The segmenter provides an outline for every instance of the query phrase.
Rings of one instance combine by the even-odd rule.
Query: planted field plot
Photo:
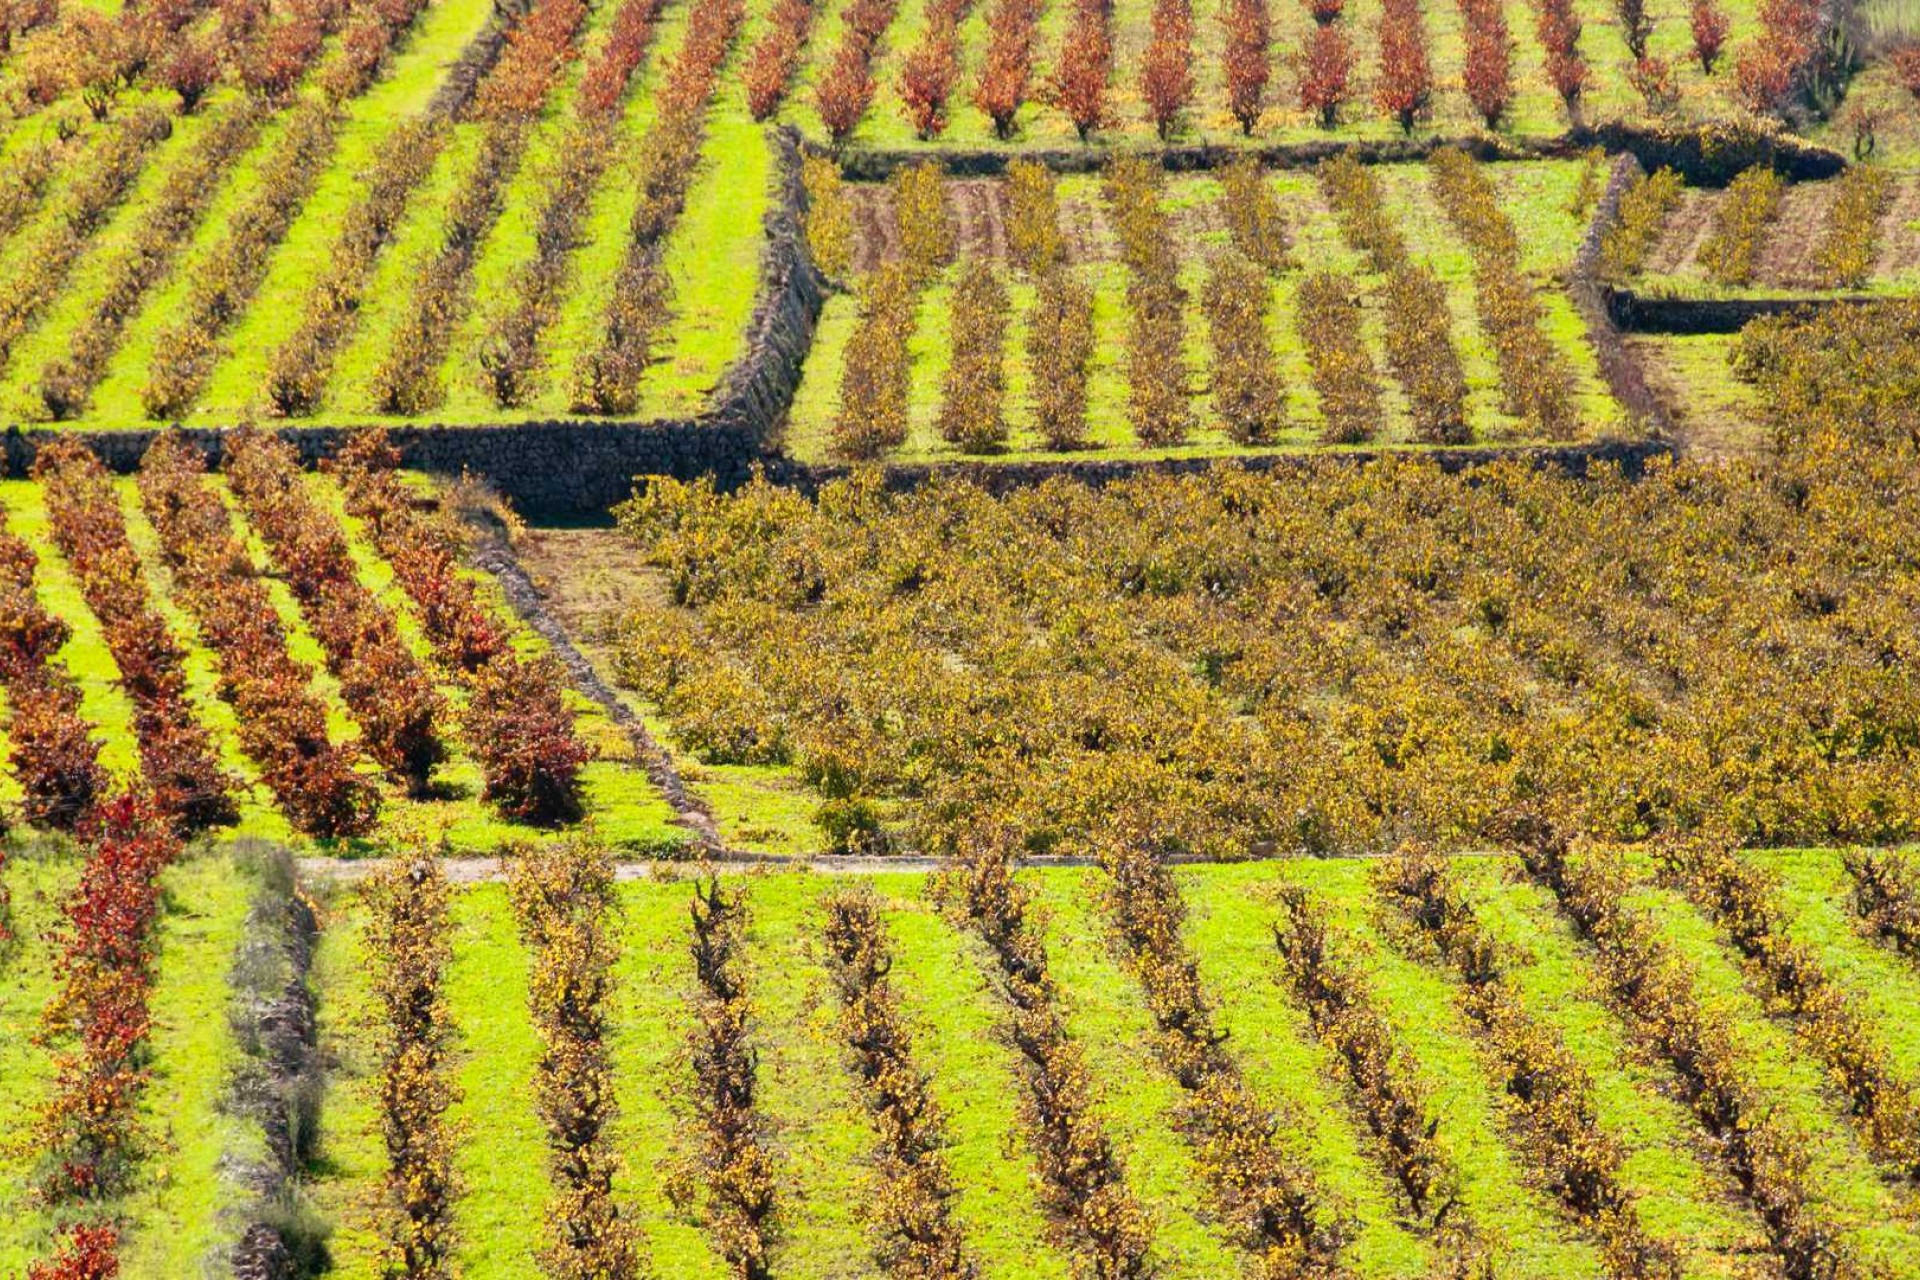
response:
[[[7,790],[28,826],[84,830],[96,805],[122,786],[143,785],[181,833],[224,830],[277,838],[298,834],[350,849],[368,840],[446,840],[453,848],[484,849],[588,818],[613,845],[651,851],[682,840],[671,809],[648,781],[630,734],[572,687],[565,669],[519,621],[491,581],[462,566],[460,532],[448,516],[415,507],[415,498],[372,452],[329,477],[300,473],[287,449],[263,435],[235,437],[224,474],[209,475],[200,456],[170,436],[156,444],[137,478],[113,480],[82,450],[48,451],[32,480],[0,481],[8,544]]]
[[[1611,275],[1638,288],[1665,294],[1714,297],[1810,295],[1832,292],[1911,294],[1920,283],[1920,174],[1857,165],[1837,179],[1787,184],[1767,171],[1749,171],[1723,190],[1685,188],[1670,173],[1641,183],[1625,197],[1621,226],[1608,241],[1604,257]]]
[[[741,102],[733,51],[762,15],[739,3],[438,2],[414,4],[191,5],[106,17],[82,6],[23,35],[0,75],[19,98],[1,157],[0,256],[10,285],[0,305],[0,410],[10,419],[115,428],[178,420],[230,424],[266,416],[358,421],[423,417],[472,423],[569,414],[670,416],[694,413],[743,345],[771,176],[771,150]],[[178,22],[177,36],[146,24]]]
[[[944,876],[896,873],[612,881],[610,865],[572,847],[515,866],[505,882],[448,888],[426,864],[289,900],[272,856],[194,851],[167,863],[151,928],[149,1066],[106,1208],[124,1275],[159,1277],[255,1256],[262,1235],[326,1253],[323,1274],[375,1277],[419,1256],[476,1276],[600,1274],[1063,1277],[1097,1266],[1152,1266],[1158,1275],[1425,1277],[1463,1267],[1521,1276],[1909,1275],[1920,1265],[1920,1220],[1909,1183],[1825,1062],[1828,1009],[1841,1009],[1887,1090],[1874,1113],[1900,1117],[1920,1059],[1905,1009],[1920,995],[1920,971],[1861,914],[1873,885],[1914,884],[1912,863],[1831,853],[1745,854],[1724,865],[1764,909],[1726,915],[1686,859],[1627,856],[1595,846],[1564,868],[1531,858],[1437,859],[1410,849],[1387,859],[1022,871],[971,858]],[[35,1029],[65,931],[55,927],[75,864],[49,852],[13,860],[2,873],[25,932],[0,1000],[9,1116],[24,1127],[58,1095]],[[319,1016],[312,1039],[268,1058],[242,1034],[255,1001],[291,999]],[[48,1253],[52,1214],[35,1205],[0,1224],[0,1264],[15,1272]],[[1790,952],[1811,1007],[1800,1014],[1743,955],[1753,938]],[[270,1109],[233,1104],[305,1082],[305,1124],[289,1151]],[[1618,892],[1618,924],[1592,918],[1577,887],[1602,874]],[[15,1194],[42,1177],[33,1152],[7,1149],[0,1170]],[[1659,971],[1655,994],[1637,994],[1636,964]]]
[[[888,184],[844,183],[823,163],[810,164],[809,234],[821,264],[850,287],[828,301],[783,444],[798,457],[923,459],[959,454],[1231,449],[1316,444],[1420,445],[1570,441],[1631,434],[1632,427],[1601,381],[1587,329],[1563,287],[1605,171],[1598,159],[1479,165],[1449,152],[1431,164],[1374,166],[1332,160],[1309,172],[1269,172],[1241,164],[1206,175],[1169,176],[1145,165],[1121,161],[1104,174],[1060,177],[1017,163],[1006,179],[942,180],[929,170],[904,169]]]

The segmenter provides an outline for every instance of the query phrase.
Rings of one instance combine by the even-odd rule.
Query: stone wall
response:
[[[1811,312],[1833,306],[1864,305],[1885,299],[1859,295],[1828,297],[1778,297],[1735,299],[1704,299],[1644,296],[1625,288],[1606,287],[1603,300],[1613,324],[1621,331],[1678,335],[1736,334],[1753,320],[1773,316]]]
[[[1519,460],[1583,477],[1595,464],[1614,464],[1632,477],[1641,474],[1650,459],[1672,453],[1672,446],[1661,440],[1599,442],[1566,446],[1343,450],[1336,453],[1301,451],[1225,456],[1178,456],[1156,459],[1078,459],[1039,461],[970,461],[882,465],[884,487],[896,492],[913,490],[937,479],[967,481],[997,496],[1057,479],[1067,479],[1097,487],[1144,474],[1195,475],[1223,466],[1266,472],[1316,465],[1357,465],[1392,457],[1429,462],[1452,474],[1503,460]],[[850,475],[857,468],[845,465],[808,466],[786,460],[768,469],[768,478],[812,495],[823,485]]]
[[[705,420],[635,423],[563,420],[509,425],[393,427],[388,433],[407,468],[451,475],[470,473],[489,482],[527,515],[559,519],[596,515],[630,494],[633,476],[656,473],[690,479],[711,473],[723,486],[744,482],[761,450],[750,428]],[[157,431],[85,432],[13,429],[3,439],[7,475],[25,475],[40,447],[57,439],[79,439],[116,472],[133,473]],[[294,445],[310,466],[338,450],[356,427],[283,427],[277,434]],[[217,462],[226,429],[189,429],[184,432]]]
[[[747,431],[762,448],[772,448],[796,392],[829,286],[812,259],[804,232],[807,198],[801,175],[802,139],[797,130],[784,125],[772,134],[780,181],[765,220],[766,244],[762,251],[759,296],[749,323],[746,351],[724,375],[715,394],[709,416],[717,423]]]

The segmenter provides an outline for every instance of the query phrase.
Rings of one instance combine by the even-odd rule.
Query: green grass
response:
[[[216,1249],[237,1239],[237,1212],[249,1195],[228,1160],[264,1157],[260,1131],[224,1106],[233,1072],[243,1057],[227,1022],[232,996],[227,978],[258,883],[243,862],[216,848],[194,851],[163,875],[163,912],[158,925],[157,976],[153,994],[152,1074],[141,1093],[141,1117],[150,1145],[123,1211],[127,1220],[122,1251],[123,1274],[131,1276],[183,1276],[195,1274]]]
[[[356,894],[345,889],[322,893],[322,929],[313,960],[312,981],[318,994],[317,1044],[328,1064],[315,1169],[308,1186],[311,1202],[330,1224],[331,1274],[343,1280],[371,1280],[379,1275],[379,1237],[374,1224],[375,1198],[386,1166],[377,1105],[378,1072],[375,1044],[379,1015],[370,987],[369,958],[365,948],[366,913]]]

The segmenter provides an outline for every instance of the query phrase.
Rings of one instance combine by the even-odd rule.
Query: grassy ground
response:
[[[842,1278],[874,1275],[865,1215],[874,1133],[847,1062],[819,941],[822,896],[867,882],[878,896],[896,960],[891,977],[945,1123],[957,1191],[953,1209],[987,1276],[1063,1280],[1070,1270],[1039,1209],[1017,1114],[1022,1091],[983,945],[935,909],[926,875],[901,872],[858,877],[782,874],[751,877],[749,949],[762,1107],[782,1197],[775,1258],[783,1275]],[[1182,868],[1189,940],[1247,1083],[1278,1110],[1280,1143],[1306,1162],[1353,1236],[1347,1257],[1359,1277],[1423,1277],[1434,1264],[1421,1229],[1407,1223],[1354,1110],[1343,1077],[1282,982],[1268,927],[1279,883],[1302,882],[1328,907],[1344,954],[1366,974],[1442,1118],[1441,1139],[1462,1172],[1465,1202],[1523,1275],[1597,1275],[1595,1251],[1536,1183],[1484,1054],[1460,1011],[1458,982],[1381,913],[1362,860]],[[1760,1229],[1671,1082],[1604,999],[1587,954],[1541,889],[1517,879],[1504,858],[1460,861],[1460,879],[1508,955],[1523,998],[1593,1076],[1601,1121],[1624,1145],[1623,1175],[1650,1229],[1679,1245],[1688,1278],[1748,1276]],[[143,1105],[152,1151],[126,1204],[130,1275],[190,1274],[232,1227],[238,1189],[222,1162],[256,1139],[217,1105],[236,1055],[226,1025],[227,975],[253,882],[222,854],[202,854],[169,871],[155,1003],[155,1075]],[[528,1093],[537,1047],[526,1005],[529,965],[502,884],[456,889],[447,1003],[459,1033],[453,1065],[461,1190],[456,1207],[463,1275],[528,1275],[549,1194],[542,1133]],[[1218,1219],[1180,1127],[1183,1096],[1150,1048],[1150,1023],[1137,982],[1110,947],[1094,871],[1025,872],[1035,890],[1069,1029],[1084,1050],[1107,1126],[1154,1225],[1162,1275],[1235,1275],[1242,1255]],[[617,895],[622,948],[613,1013],[620,1204],[634,1218],[656,1273],[717,1279],[724,1273],[700,1223],[685,1093],[692,971],[686,956],[688,882],[625,882]],[[1635,895],[1698,969],[1706,998],[1729,1011],[1771,1097],[1808,1135],[1822,1204],[1868,1261],[1895,1276],[1920,1266],[1920,1230],[1911,1196],[1872,1169],[1820,1072],[1791,1031],[1770,1019],[1709,925],[1674,894],[1652,889]],[[333,1274],[370,1280],[379,1270],[372,1215],[384,1160],[374,1112],[373,1027],[358,897],[344,889],[321,893],[324,933],[315,968],[322,1049],[331,1068],[311,1200],[332,1226]],[[1797,929],[1885,1027],[1899,1073],[1920,1071],[1920,1037],[1904,1014],[1920,994],[1920,974],[1855,931],[1836,853],[1763,855],[1783,876]],[[17,1133],[45,1086],[47,1058],[27,1037],[51,989],[45,933],[76,864],[26,855],[4,870],[24,942],[0,969],[0,1120]],[[22,1206],[30,1156],[10,1143],[0,1155],[0,1266],[17,1270],[41,1243],[44,1219]]]

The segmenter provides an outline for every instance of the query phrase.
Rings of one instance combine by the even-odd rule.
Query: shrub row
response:
[[[824,941],[841,1007],[839,1026],[880,1137],[874,1163],[880,1185],[867,1212],[877,1238],[876,1261],[885,1274],[918,1280],[972,1280],[979,1271],[950,1208],[956,1191],[945,1151],[944,1116],[915,1057],[911,1033],[888,977],[893,962],[878,908],[871,892],[842,892],[826,899]]]
[[[381,412],[413,417],[436,407],[445,400],[440,366],[471,301],[470,280],[475,261],[503,207],[503,193],[518,170],[530,135],[525,120],[491,120],[485,124],[477,161],[443,217],[439,246],[429,259],[417,267],[406,311],[384,342],[385,354],[372,375],[373,400]],[[554,0],[579,10],[579,0]]]
[[[1128,273],[1127,374],[1130,418],[1137,440],[1151,447],[1185,442],[1194,428],[1185,355],[1185,294],[1177,278],[1177,259],[1162,202],[1161,170],[1151,161],[1132,157],[1115,160],[1107,172],[1106,195]]]
[[[1266,273],[1237,251],[1224,250],[1215,254],[1201,295],[1211,343],[1211,396],[1213,409],[1228,434],[1239,444],[1254,445],[1269,442],[1285,428],[1287,420],[1286,395],[1266,319],[1272,298],[1272,285]]]
[[[768,17],[766,30],[750,51],[743,72],[749,111],[755,120],[763,122],[770,118],[786,96],[798,66],[800,55],[806,44],[817,9],[815,0],[778,0]]]
[[[858,125],[870,105],[876,89],[871,70],[880,39],[893,19],[898,0],[852,0],[845,13],[842,40],[830,57],[814,92],[814,106],[835,147],[843,145]]]
[[[438,406],[445,399],[440,367],[471,299],[470,281],[475,262],[504,205],[504,193],[520,168],[537,114],[567,62],[575,55],[574,36],[587,11],[584,0],[541,0],[514,31],[509,50],[481,84],[473,106],[485,129],[477,158],[443,217],[438,250],[418,268],[407,310],[386,341],[386,354],[373,374],[373,393],[380,410],[411,417]],[[590,185],[577,196],[582,211],[591,191]]]
[[[841,377],[840,402],[832,428],[837,450],[848,457],[870,458],[906,442],[909,418],[909,340],[913,332],[920,293],[953,257],[952,234],[946,215],[941,172],[935,164],[924,163],[898,168],[890,181],[902,248],[902,259],[879,266],[864,283],[862,320],[849,342]]]
[[[1381,419],[1379,372],[1364,339],[1364,318],[1351,281],[1323,271],[1309,276],[1301,282],[1295,295],[1297,328],[1312,367],[1312,382],[1318,396],[1323,423],[1320,437],[1324,444],[1352,444],[1372,439]]]
[[[985,453],[1003,448],[1008,432],[1004,411],[1005,383],[1005,345],[1010,309],[1010,297],[997,269],[985,258],[969,262],[953,292],[950,313],[952,348],[937,425],[943,438],[970,453]]]
[[[463,716],[464,739],[482,766],[486,798],[509,816],[536,822],[561,821],[579,814],[579,771],[592,754],[576,735],[572,714],[565,703],[565,671],[550,653],[528,658],[515,651],[506,632],[459,569],[460,544],[455,530],[420,513],[394,473],[399,458],[380,431],[361,432],[329,465],[344,483],[349,511],[367,522],[377,547],[394,569],[395,577],[419,609],[424,631],[440,660],[465,687],[470,697]]]
[[[1599,846],[1582,847],[1576,856],[1560,838],[1534,823],[1521,827],[1521,855],[1530,874],[1552,892],[1581,935],[1593,944],[1601,978],[1650,1043],[1671,1065],[1698,1120],[1715,1139],[1758,1215],[1789,1280],[1812,1280],[1853,1273],[1850,1251],[1822,1210],[1811,1178],[1808,1140],[1773,1106],[1742,1057],[1727,1016],[1698,999],[1694,971],[1646,915],[1626,905],[1634,885],[1620,858]]]
[[[792,763],[783,725],[773,716],[765,694],[739,672],[713,642],[682,614],[662,609],[635,609],[620,620],[614,663],[619,683],[639,693],[673,719],[676,741],[704,763],[782,765]]]
[[[1829,215],[1828,224],[1815,251],[1814,268],[1822,285],[1828,288],[1859,288],[1865,284],[1872,270],[1879,241],[1880,221],[1893,201],[1893,182],[1886,170],[1865,165],[1853,165],[1840,177],[1838,193]]]
[[[1031,93],[1038,25],[1041,8],[1040,0],[991,0],[987,16],[988,41],[979,76],[971,97],[972,104],[991,119],[997,139],[1009,140],[1015,132],[1018,115]]]
[[[1282,272],[1292,264],[1290,235],[1278,201],[1264,169],[1255,161],[1240,158],[1219,170],[1222,193],[1221,203],[1231,241],[1240,254],[1271,272]]]
[[[1140,1280],[1151,1273],[1152,1220],[1128,1188],[1125,1171],[1099,1118],[1096,1088],[1079,1046],[1068,1035],[1059,1010],[1057,992],[1049,974],[1044,943],[1032,920],[1029,892],[1015,880],[1011,848],[989,830],[978,833],[941,876],[938,890],[955,911],[971,922],[993,952],[1010,1017],[1005,1035],[1021,1058],[1025,1088],[1020,1114],[1037,1168],[1040,1196],[1065,1246],[1075,1252],[1091,1274],[1116,1280]]]
[[[1824,16],[1818,0],[1761,0],[1757,10],[1764,33],[1744,46],[1736,59],[1735,75],[1738,94],[1744,106],[1756,113],[1782,113],[1800,90],[1808,86],[1810,69],[1822,55]]]
[[[1717,210],[1714,230],[1700,250],[1700,260],[1710,279],[1722,285],[1736,286],[1750,283],[1766,230],[1777,215],[1786,184],[1770,167],[1757,166],[1743,171],[1729,186]]]
[[[264,278],[273,253],[331,161],[344,104],[367,86],[392,44],[424,7],[424,0],[387,0],[357,14],[342,40],[342,55],[322,72],[320,96],[299,102],[290,110],[273,147],[219,243],[195,264],[181,312],[158,335],[140,398],[149,415],[175,419],[197,402],[220,356],[220,335],[237,318]]]
[[[597,188],[617,153],[619,138],[618,105],[651,40],[663,0],[625,0],[598,55],[589,65],[575,101],[577,117],[568,128],[554,168],[544,178],[534,235],[535,254],[516,270],[506,290],[509,306],[488,323],[489,335],[479,354],[484,384],[501,407],[522,405],[530,393],[538,369],[540,339],[557,317],[572,252],[578,246],[581,227]]]
[[[1378,999],[1363,976],[1340,957],[1322,908],[1300,885],[1284,885],[1279,900],[1281,912],[1272,932],[1292,990],[1305,1009],[1317,1034],[1337,1054],[1387,1171],[1401,1191],[1414,1218],[1436,1229],[1450,1228],[1459,1247],[1470,1247],[1474,1233],[1458,1200],[1458,1174],[1436,1137],[1441,1123],[1416,1068],[1380,1008]]]
[[[1322,128],[1331,129],[1338,124],[1341,110],[1351,98],[1355,53],[1342,23],[1328,20],[1309,29],[1298,69],[1298,97],[1300,108],[1316,119]]]
[[[851,266],[854,237],[852,206],[839,165],[828,159],[810,154],[803,157],[802,180],[807,199],[805,230],[808,250],[815,264],[829,280],[844,280]]]
[[[1192,41],[1193,17],[1190,0],[1154,0],[1150,21],[1149,40],[1140,62],[1140,93],[1161,141],[1170,140],[1182,115],[1191,102],[1195,88]]]
[[[370,912],[365,933],[372,991],[379,1011],[377,1100],[387,1162],[376,1210],[384,1275],[412,1280],[440,1280],[453,1274],[455,1176],[453,1164],[455,1136],[444,1115],[457,1097],[448,1062],[455,1032],[443,993],[444,972],[451,958],[448,884],[438,863],[429,857],[394,857],[370,875],[362,894]]]
[[[1225,38],[1222,50],[1222,66],[1229,112],[1242,129],[1243,136],[1252,136],[1265,109],[1271,76],[1270,50],[1272,25],[1267,0],[1229,0],[1224,9]]]
[[[947,106],[961,75],[961,53],[958,28],[972,6],[972,0],[934,0],[926,6],[926,26],[919,41],[904,57],[895,89],[918,137],[928,141],[944,131],[948,122]]]
[[[839,389],[839,405],[830,429],[836,452],[852,459],[870,459],[905,443],[909,428],[910,363],[908,343],[914,328],[918,291],[904,262],[885,263],[868,275],[861,289],[862,317],[846,346]]]
[[[640,198],[628,226],[629,241],[602,324],[600,341],[581,355],[573,368],[571,404],[578,413],[629,414],[637,407],[642,376],[651,357],[652,337],[667,318],[669,286],[660,265],[662,243],[678,217],[699,162],[706,109],[716,87],[721,66],[745,16],[744,0],[707,0],[691,10],[680,48],[656,97],[659,114],[639,155],[637,182]]]
[[[1515,96],[1512,72],[1513,43],[1506,19],[1504,4],[1497,0],[1458,0],[1464,31],[1462,83],[1471,105],[1489,130],[1498,128],[1510,110]]]
[[[1083,143],[1107,121],[1106,92],[1113,59],[1112,0],[1073,0],[1051,78],[1047,80],[1046,93],[1050,103],[1067,114]]]
[[[717,879],[696,885],[691,903],[692,953],[698,984],[694,1010],[698,1023],[690,1038],[694,1081],[693,1106],[700,1124],[699,1161],[707,1182],[706,1222],[717,1252],[740,1280],[768,1280],[770,1236],[777,1207],[777,1185],[756,1105],[758,1055],[752,1043],[748,974],[741,952],[748,918],[744,889],[726,890]]]
[[[1782,898],[1777,876],[1742,859],[1729,844],[1709,838],[1655,845],[1664,875],[1725,930],[1735,949],[1761,973],[1776,1003],[1795,1018],[1802,1038],[1847,1098],[1871,1153],[1909,1178],[1920,1178],[1920,1105],[1910,1084],[1896,1075],[1886,1041],[1848,989],[1831,975],[1815,949],[1790,937],[1790,912]]]
[[[1318,174],[1323,191],[1339,216],[1347,240],[1366,254],[1372,270],[1386,275],[1381,291],[1387,330],[1386,347],[1390,366],[1407,393],[1415,434],[1428,443],[1457,444],[1472,439],[1466,416],[1467,382],[1451,338],[1452,322],[1445,287],[1429,267],[1412,263],[1398,227],[1385,208],[1380,187],[1371,169],[1344,155],[1320,164]]]
[[[100,746],[80,712],[79,684],[56,656],[71,635],[67,624],[44,609],[35,590],[36,554],[26,542],[0,527],[0,683],[4,683],[9,713],[6,727],[11,769],[22,791],[22,818],[29,825],[72,831],[87,817],[106,789],[109,777],[98,761]],[[0,952],[4,952],[6,938],[0,935]]]
[[[354,331],[378,257],[397,232],[413,192],[432,170],[449,136],[442,121],[426,118],[404,121],[387,137],[367,182],[366,194],[344,213],[342,230],[328,251],[329,272],[307,296],[303,319],[296,331],[270,356],[265,391],[269,402],[284,416],[304,416],[316,412],[323,402],[334,359]]]
[[[56,143],[42,141],[25,145],[12,157],[4,173],[0,175],[0,242],[4,242],[23,226],[38,208],[59,166]]]
[[[1638,174],[1621,196],[1616,220],[1603,237],[1601,247],[1603,272],[1611,279],[1624,280],[1640,271],[1648,254],[1659,238],[1667,218],[1683,199],[1684,183],[1678,172],[1663,167],[1652,175]]]
[[[227,507],[206,483],[204,455],[178,435],[161,436],[147,452],[138,480],[143,506],[159,537],[162,554],[172,572],[177,596],[194,618],[221,666],[220,693],[235,707],[239,738],[296,830],[319,837],[352,837],[370,832],[379,813],[379,792],[354,770],[357,751],[329,741],[325,706],[309,690],[309,671],[289,656],[286,636],[270,596],[253,569],[248,551],[235,535]]]
[[[19,264],[0,285],[0,363],[55,296],[88,243],[131,190],[151,150],[171,133],[172,119],[163,109],[149,105],[134,109],[117,126],[103,131],[97,144],[74,162],[74,176],[55,217],[18,256]]]
[[[1188,1096],[1199,1166],[1262,1280],[1288,1280],[1338,1274],[1337,1259],[1351,1229],[1330,1219],[1323,1192],[1308,1164],[1276,1141],[1279,1132],[1299,1133],[1302,1118],[1289,1114],[1277,1116],[1259,1102],[1224,1045],[1226,1033],[1218,1027],[1195,960],[1182,938],[1187,911],[1168,867],[1140,842],[1122,839],[1102,851],[1101,863],[1109,878],[1104,897],[1111,924],[1146,995],[1155,1022],[1157,1052]]]
[[[1427,36],[1417,0],[1384,0],[1378,28],[1380,63],[1374,91],[1375,104],[1409,135],[1416,123],[1430,116],[1434,85],[1432,69],[1427,50]]]
[[[511,865],[509,889],[522,937],[534,956],[528,1004],[542,1047],[535,1068],[534,1103],[547,1132],[549,1170],[555,1189],[548,1202],[541,1265],[549,1280],[634,1280],[644,1273],[636,1224],[622,1214],[612,1191],[622,1163],[607,1128],[617,1116],[617,1094],[608,1042],[608,1002],[613,992],[617,944],[607,920],[616,907],[612,864],[606,852],[581,841],[522,848]]]
[[[101,805],[84,833],[88,849],[77,886],[65,900],[53,968],[58,986],[43,1014],[42,1033],[55,1049],[52,1088],[33,1124],[32,1143],[45,1156],[47,1171],[38,1190],[57,1206],[104,1200],[127,1190],[138,1155],[140,1092],[149,1075],[150,1001],[154,979],[153,931],[160,907],[160,875],[179,853],[178,840],[146,801],[122,794]],[[63,1280],[113,1276],[118,1270],[119,1231],[111,1222],[64,1225],[57,1253],[29,1268],[29,1280]]]
[[[1920,871],[1911,858],[1887,851],[1868,849],[1849,849],[1842,855],[1845,868],[1853,884],[1855,909],[1870,934],[1886,941],[1910,957],[1920,958]]]
[[[232,797],[235,784],[219,763],[215,748],[187,701],[183,653],[149,603],[145,571],[127,536],[114,485],[94,455],[79,444],[63,441],[39,451],[33,472],[43,483],[53,541],[74,571],[84,600],[100,622],[121,683],[133,703],[145,786],[160,812],[169,816],[180,831],[189,832],[232,823],[239,814]]]
[[[390,612],[362,584],[339,522],[307,493],[292,447],[271,436],[246,428],[225,440],[223,470],[251,525],[260,533],[278,570],[295,597],[374,759],[413,795],[425,795],[433,767],[447,756],[437,723],[445,713],[444,703],[405,643]]]
[[[1053,175],[1045,166],[1033,161],[1015,159],[1009,163],[1007,173],[1008,204],[1007,233],[1010,255],[1016,265],[1033,277],[1039,278],[1066,258],[1065,242],[1059,226],[1059,209]]]
[[[228,169],[257,139],[264,112],[253,100],[243,98],[211,125],[196,147],[171,168],[166,182],[108,270],[106,285],[88,316],[75,327],[67,355],[48,364],[40,375],[38,393],[47,412],[56,421],[81,415],[147,291],[167,276],[177,255],[185,247],[220,188],[220,180]]]
[[[1480,167],[1463,152],[1449,148],[1436,152],[1431,164],[1435,191],[1450,219],[1467,240],[1473,256],[1476,303],[1482,325],[1494,345],[1502,377],[1503,408],[1552,440],[1568,438],[1577,433],[1579,422],[1573,376],[1561,351],[1546,333],[1544,307],[1521,265],[1519,240],[1512,224],[1500,207],[1492,184]]]
[[[1036,426],[1048,449],[1071,450],[1084,446],[1088,424],[1087,403],[1088,376],[1095,345],[1094,291],[1063,264],[1054,266],[1039,278],[1034,305],[1028,319],[1027,346],[1031,383],[1034,389]]]
[[[1591,1078],[1573,1057],[1558,1032],[1526,1010],[1519,986],[1510,975],[1502,947],[1479,921],[1471,903],[1455,881],[1447,859],[1422,844],[1407,844],[1375,869],[1374,882],[1382,896],[1465,981],[1464,1007],[1502,1067],[1504,1091],[1517,1103],[1529,1149],[1551,1189],[1570,1214],[1599,1236],[1609,1274],[1621,1280],[1670,1280],[1678,1275],[1678,1252],[1648,1234],[1629,1191],[1621,1183],[1624,1148],[1600,1121]]]
[[[1548,78],[1561,100],[1571,122],[1578,123],[1584,91],[1591,78],[1590,68],[1579,50],[1582,23],[1571,0],[1535,0],[1536,36],[1545,53]]]

